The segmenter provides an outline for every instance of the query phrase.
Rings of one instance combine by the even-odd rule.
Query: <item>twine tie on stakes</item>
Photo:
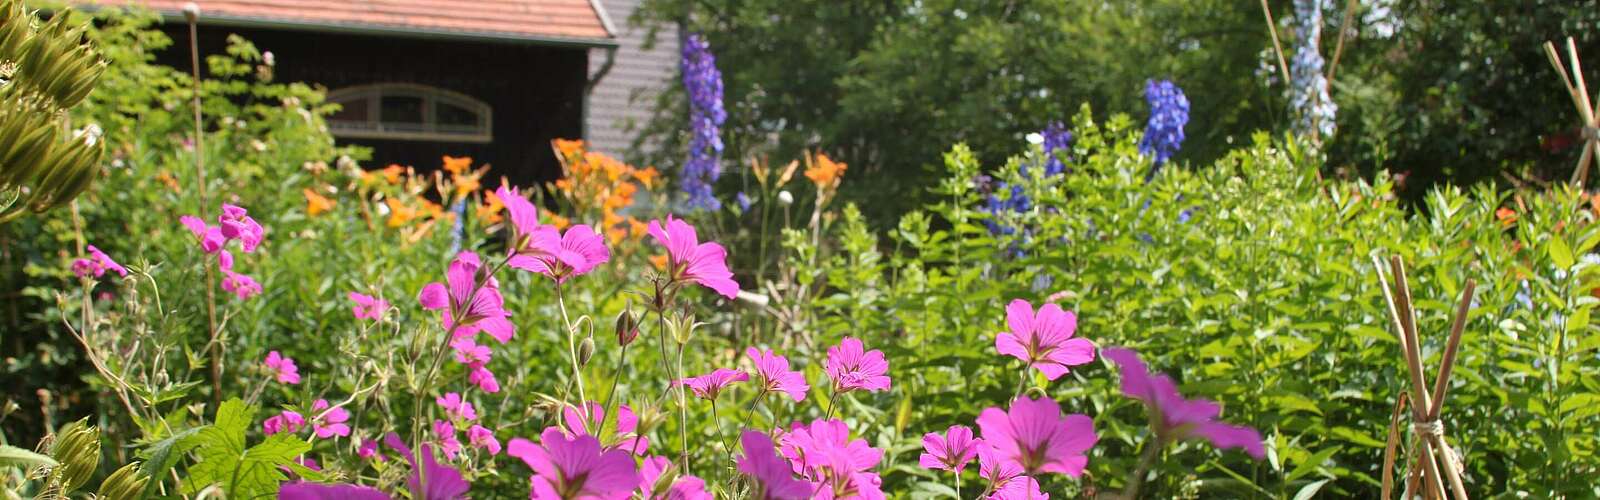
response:
[[[1438,420],[1431,421],[1421,421],[1413,422],[1413,431],[1419,435],[1426,437],[1444,437],[1444,427],[1442,421]]]

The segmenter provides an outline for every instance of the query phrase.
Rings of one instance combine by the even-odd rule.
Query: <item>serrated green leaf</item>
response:
[[[142,466],[142,472],[152,480],[147,483],[145,489],[145,497],[151,496],[165,477],[168,470],[175,465],[180,458],[199,443],[198,433],[210,426],[200,426],[182,430],[141,450],[137,455],[147,460]]]
[[[286,476],[280,468],[292,464],[295,457],[310,450],[310,443],[288,434],[278,434],[267,438],[263,443],[246,449],[245,434],[257,410],[235,398],[224,403],[219,409],[215,423],[198,434],[199,444],[197,451],[201,461],[189,468],[190,479],[184,485],[185,492],[194,493],[212,484],[220,484],[229,496],[235,498],[270,497]]]

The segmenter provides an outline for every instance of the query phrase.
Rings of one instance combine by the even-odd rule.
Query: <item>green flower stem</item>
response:
[[[768,392],[764,386],[763,388],[751,402],[747,411],[747,414],[744,420],[746,424],[752,422],[753,414],[757,406],[764,401],[765,397],[768,393]]]
[[[612,383],[605,402],[602,408],[602,415],[614,414],[612,404],[614,402],[622,369],[625,364],[626,357],[628,349],[628,344],[622,344],[619,356],[612,373]],[[595,432],[596,437],[602,435],[605,424],[605,418],[602,416],[597,424],[597,428]]]
[[[1137,498],[1140,487],[1148,471],[1164,447],[1164,441],[1158,437],[1152,441],[1147,443],[1147,447],[1141,457],[1140,461],[1128,479],[1126,489],[1123,494],[1124,500],[1132,500]]]
[[[713,414],[713,419],[712,423],[724,448],[725,456],[729,464],[735,463],[732,457],[731,445],[729,445],[720,422],[719,414],[716,403],[716,398],[712,398],[711,403]]]
[[[838,396],[842,393],[839,389],[836,384],[830,397],[827,410],[825,415],[824,420],[828,420],[832,418],[834,412],[836,407],[836,403]]]
[[[575,336],[576,332],[571,320],[564,301],[564,294],[562,284],[558,281],[555,287],[558,306],[562,316],[563,326],[568,343],[569,359],[573,373],[573,379],[577,387],[579,395],[578,407],[580,415],[587,423],[591,417],[587,408],[587,398],[583,381],[582,370],[578,360]]]
[[[680,416],[680,423],[679,427],[685,474],[692,474],[690,467],[691,463],[687,436],[688,418],[686,388],[684,384],[678,384],[678,408]],[[678,347],[676,359],[677,373],[677,379],[681,380],[683,372],[683,362],[684,344],[680,343]]]
[[[425,425],[423,416],[424,402],[447,355],[449,344],[453,337],[453,328],[444,328],[439,342],[431,352],[433,356],[428,370],[423,378],[416,381],[415,387],[416,393],[413,403],[411,442],[413,447],[414,463],[426,463],[421,455],[423,447],[417,445],[421,440]],[[472,291],[463,303],[471,304],[480,289],[501,269],[506,265],[514,254],[509,253],[476,282]],[[419,490],[425,491],[427,478],[425,468],[420,468],[416,471],[419,481]],[[463,317],[462,311],[451,310],[453,319]],[[418,329],[419,336],[426,330]],[[456,304],[450,304],[453,309]]]

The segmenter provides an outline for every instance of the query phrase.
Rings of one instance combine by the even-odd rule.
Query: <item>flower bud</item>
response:
[[[624,310],[618,316],[616,321],[615,330],[618,342],[620,346],[625,346],[630,344],[638,337],[639,333],[637,322],[630,310]]]
[[[687,344],[693,337],[696,329],[704,324],[696,322],[693,314],[681,314],[681,313],[666,322],[669,332],[679,344]]]
[[[671,498],[670,490],[672,486],[678,478],[679,474],[677,468],[669,461],[666,467],[662,470],[654,483],[649,486],[649,494],[646,498]]]
[[[577,349],[578,363],[581,366],[586,366],[593,357],[595,350],[595,343],[592,337],[585,337],[579,344]]]
[[[201,11],[199,5],[194,2],[186,2],[182,7],[182,12],[188,22],[195,22],[198,18]]]
[[[787,206],[792,205],[794,201],[793,195],[787,190],[779,191],[778,200],[782,205]]]
[[[120,468],[102,482],[96,494],[96,498],[113,499],[140,498],[149,478],[139,471],[139,462],[132,462]]]
[[[660,407],[647,400],[636,400],[631,406],[636,416],[637,420],[635,435],[642,436],[651,434],[663,424],[664,424],[668,416],[662,412]]]

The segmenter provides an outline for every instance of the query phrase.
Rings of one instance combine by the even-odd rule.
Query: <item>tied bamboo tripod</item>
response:
[[[1462,468],[1459,456],[1445,441],[1441,412],[1449,387],[1449,380],[1467,318],[1476,283],[1468,279],[1457,307],[1437,377],[1431,392],[1426,386],[1412,297],[1403,263],[1399,257],[1391,257],[1388,265],[1390,277],[1385,278],[1383,261],[1374,255],[1373,260],[1408,369],[1410,385],[1409,391],[1401,394],[1392,413],[1382,477],[1382,493],[1385,500],[1392,498],[1395,454],[1401,433],[1400,418],[1409,397],[1413,434],[1409,448],[1416,456],[1409,466],[1404,494],[1407,499],[1418,497],[1431,500],[1446,500],[1446,490],[1454,500],[1468,500],[1468,495],[1461,479]]]
[[[1600,152],[1600,106],[1600,95],[1592,100],[1589,96],[1574,40],[1569,36],[1565,44],[1571,71],[1569,76],[1568,67],[1563,64],[1555,46],[1552,42],[1546,42],[1544,48],[1554,69],[1560,74],[1562,81],[1579,113],[1582,145],[1582,153],[1573,173],[1571,182],[1580,188],[1587,184],[1588,170],[1596,154]]]

